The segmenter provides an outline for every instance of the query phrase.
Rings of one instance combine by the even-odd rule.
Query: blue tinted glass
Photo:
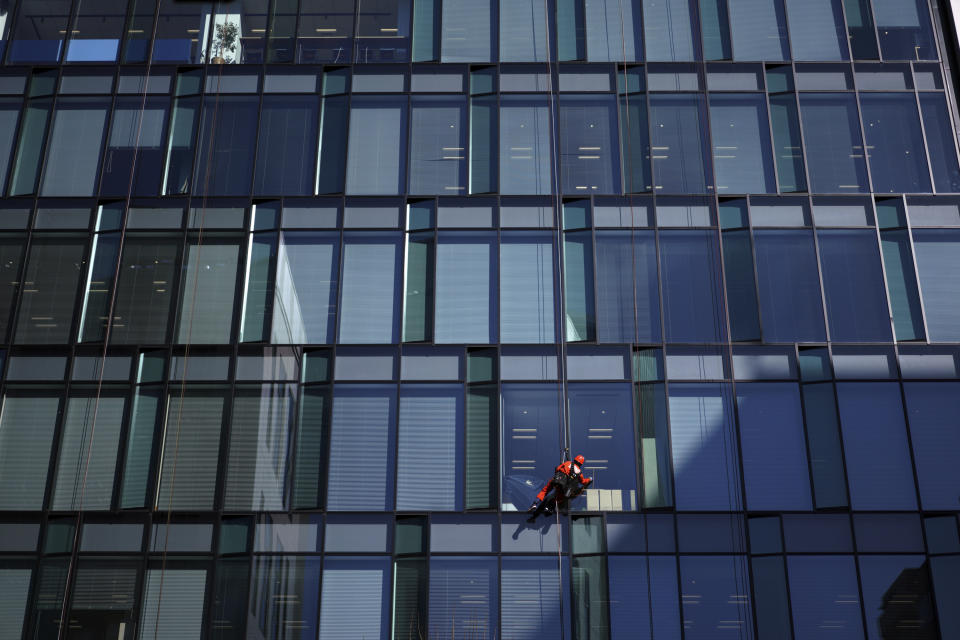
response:
[[[336,316],[337,270],[339,262],[339,235],[334,233],[286,232],[282,236],[277,257],[277,268],[271,342],[283,344],[332,343]]]
[[[703,39],[704,60],[728,60],[732,58],[729,30],[727,4],[726,0],[700,0],[701,27]]]
[[[554,294],[554,274],[556,270],[553,235],[549,232],[504,232],[501,237],[500,254],[500,341],[507,343],[551,343],[555,341]]]
[[[929,192],[931,188],[915,97],[909,93],[860,93],[860,100],[866,143],[870,149],[869,157],[874,191],[890,193],[917,192]]]
[[[934,638],[938,636],[936,621],[933,616],[934,605],[931,591],[929,571],[925,556],[860,556],[859,562],[868,635],[869,640],[884,640],[900,633],[893,630],[910,630],[909,635],[918,638]]]
[[[496,235],[485,232],[441,234],[437,247],[435,337],[437,343],[488,343],[495,340],[496,322],[496,304],[492,293],[496,283]]]
[[[601,383],[597,384],[571,384],[568,389],[570,418],[570,442],[572,451],[585,456],[584,475],[594,480],[584,493],[585,499],[576,500],[571,507],[590,510],[636,511],[636,450],[634,418],[631,384]]]
[[[847,494],[834,389],[831,383],[824,384],[803,384],[802,390],[810,456],[810,463],[814,489],[815,505],[819,508],[848,505]]]
[[[848,94],[812,94],[806,93],[799,96],[802,121],[812,190],[821,193],[853,193],[869,191],[857,110],[854,97]]]
[[[409,186],[408,194],[460,195],[466,192],[466,170],[467,166],[465,152],[467,138],[466,115],[466,100],[459,97],[433,97],[413,96],[411,107]]]
[[[960,484],[960,468],[956,463],[955,453],[960,450],[960,431],[956,427],[957,417],[960,413],[960,383],[905,383],[904,387],[914,455],[917,463],[917,475],[920,487],[921,504],[925,510],[955,510],[957,506],[957,488]]]
[[[254,193],[270,195],[313,195],[315,178],[314,164],[317,152],[318,116],[319,103],[315,96],[263,96],[256,168],[254,179]]]
[[[791,383],[742,383],[737,386],[737,397],[747,508],[754,510],[811,510],[810,482],[798,385]]]
[[[40,3],[28,1],[20,4],[16,23],[13,28],[9,59],[10,63],[58,62],[63,46],[63,42],[70,17],[71,0],[55,0]],[[4,14],[8,13],[9,9],[5,9]],[[5,14],[5,20],[10,18]]]
[[[463,389],[461,385],[403,385],[400,390],[399,407],[397,467],[397,510],[426,510],[453,511],[462,509],[463,494],[458,470],[463,468]]]
[[[801,140],[800,125],[795,94],[769,95],[771,124],[778,177],[778,184],[782,192],[790,192],[807,191]]]
[[[400,261],[402,253],[399,234],[383,233],[355,233],[345,235],[344,240],[340,312],[339,343],[363,344],[396,342],[398,338],[397,294],[399,289]]]
[[[501,632],[503,638],[539,638],[558,637],[562,635],[564,624],[569,625],[571,609],[569,602],[569,566],[563,566],[564,593],[561,597],[560,572],[556,558],[552,557],[503,557],[500,580],[501,586]],[[464,636],[473,637],[476,633]],[[494,632],[493,637],[499,637]]]
[[[549,102],[546,96],[505,96],[501,98],[500,117],[500,193],[505,194],[552,194],[551,154],[551,123]]]
[[[794,60],[849,60],[847,49],[841,0],[785,0],[789,24],[791,46]]]
[[[712,183],[710,169],[704,100],[702,95],[658,95],[650,95],[651,155],[653,162],[654,188],[661,193],[707,193],[707,185]]]
[[[927,148],[933,173],[935,186],[938,192],[960,192],[960,170],[958,166],[952,131],[944,94],[940,93],[920,93],[919,96],[924,128],[926,134]]]
[[[585,11],[587,60],[594,62],[617,61],[638,61],[643,59],[643,49],[641,19],[641,0],[584,0]]]
[[[666,337],[667,342],[715,342],[725,339],[722,287],[719,275],[719,259],[715,231],[661,231],[660,235],[661,271],[663,294],[663,309]]]
[[[560,407],[557,384],[504,384],[502,391],[502,455],[503,475],[502,479],[503,509],[524,511],[533,501],[541,487],[550,478],[555,467],[560,462],[558,453],[562,447],[563,435],[559,417]]]
[[[782,0],[728,0],[734,60],[755,61],[753,60],[778,61],[789,59],[789,54],[783,4]]]
[[[544,6],[536,0],[500,0],[499,7],[500,36],[499,41],[501,62],[543,62],[547,60],[547,27]]]
[[[916,497],[911,460],[898,383],[838,383],[837,394],[852,509],[861,510],[907,510],[916,508]]]
[[[655,61],[692,61],[700,58],[699,38],[696,33],[695,1],[691,0],[660,0],[656,2],[645,2],[643,7],[644,19],[644,36],[646,43],[647,60]]]
[[[675,488],[677,507],[683,510],[740,510],[740,490],[739,467],[736,439],[733,430],[733,410],[729,384],[692,384],[674,383],[669,388],[669,408]]]
[[[960,230],[937,229],[937,230],[913,230],[915,257],[923,302],[926,315],[929,340],[936,342],[953,342],[960,341]]]
[[[782,557],[773,557],[754,557],[751,562],[755,597],[755,605],[758,633],[761,638],[790,638],[789,600],[788,599],[784,561]]]
[[[498,637],[498,559],[494,557],[433,557],[430,561],[429,590],[429,637],[472,638],[479,640],[493,640]],[[558,602],[554,589],[554,602]]]
[[[351,99],[348,152],[346,168],[346,194],[387,195],[402,193],[405,172],[407,117],[407,98],[376,96],[358,96]]]
[[[597,338],[599,342],[659,342],[661,338],[660,323],[660,313],[655,239],[653,231],[598,231],[596,235],[597,255]],[[631,272],[635,273],[631,278],[623,276]]]
[[[611,638],[635,638],[641,640],[680,640],[680,615],[677,596],[678,587],[676,566],[673,557],[653,556],[618,556],[615,562],[609,562]]]
[[[625,184],[624,190],[631,193],[636,192],[650,191],[652,187],[647,109],[643,96],[620,96],[620,128],[622,161]]]
[[[941,637],[950,637],[960,635],[960,609],[955,605],[960,599],[960,556],[933,557],[930,562],[931,576],[933,580],[936,597]]]
[[[194,174],[194,193],[209,195],[247,195],[250,191],[250,176],[253,170],[259,99],[255,96],[240,96],[222,97],[218,95],[215,99],[208,97],[204,105],[200,129],[197,135],[199,147]]]
[[[936,47],[931,29],[927,3],[923,0],[873,0],[874,11],[882,54],[885,59],[902,60],[924,60],[937,59]]]
[[[795,637],[799,639],[809,639],[832,638],[856,640],[864,637],[861,617],[859,593],[855,566],[852,556],[794,556],[788,558],[788,571]]]
[[[561,96],[559,103],[559,130],[561,183],[563,192],[569,194],[620,193],[619,149],[618,142],[616,104],[613,96]]]
[[[361,637],[373,640],[386,640],[389,632],[390,559],[386,557],[341,557],[325,557],[322,578],[319,640],[328,640],[347,637]],[[316,613],[315,595],[298,598],[287,589],[278,590],[269,603],[264,602],[261,606],[265,608],[285,610],[273,603],[289,599],[303,602],[310,613],[304,612],[304,617],[311,619]],[[286,637],[285,627],[276,629],[278,636]],[[315,583],[317,578],[310,579],[304,575],[304,584]],[[287,626],[301,628],[294,620],[289,620]],[[302,637],[307,637],[310,631],[306,630]],[[277,580],[283,579],[278,575]]]
[[[748,230],[723,231],[722,237],[728,306],[732,336],[732,340],[760,340],[760,331],[754,269],[753,254]]]
[[[819,243],[821,263],[831,340],[841,342],[867,342],[892,340],[883,276],[875,232],[871,230],[820,230],[817,235]]]
[[[393,486],[396,433],[396,388],[391,385],[337,385],[334,395],[331,428],[330,459],[328,469],[327,508],[336,511],[380,511],[392,509],[394,492]]]
[[[887,278],[887,289],[892,309],[895,332],[897,340],[923,339],[924,331],[919,293],[910,243],[909,231],[903,230],[881,231],[881,245]]]
[[[681,588],[684,622],[684,638],[688,640],[712,640],[719,637],[728,637],[749,640],[753,638],[751,603],[747,574],[748,570],[745,556],[682,556],[680,560]]]
[[[493,0],[443,0],[441,11],[442,20],[441,27],[441,62],[488,62],[494,59],[492,40],[495,32]]]
[[[765,94],[710,94],[710,121],[712,136],[717,194],[764,193],[776,193]]]

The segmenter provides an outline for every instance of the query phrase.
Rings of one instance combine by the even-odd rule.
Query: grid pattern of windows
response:
[[[955,69],[946,7],[922,0],[15,0],[0,9],[0,640],[58,637],[261,639],[636,638],[956,638],[960,583],[960,200]],[[565,452],[584,455],[591,486],[560,515],[530,523],[524,513]]]

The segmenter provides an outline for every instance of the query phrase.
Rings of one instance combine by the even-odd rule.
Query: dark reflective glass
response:
[[[871,342],[888,341],[892,339],[882,270],[875,232],[871,230],[821,230],[817,233],[831,340],[839,342]]]
[[[862,93],[860,99],[866,142],[870,149],[869,156],[874,192],[929,192],[931,188],[922,135],[914,96],[907,93]]]
[[[904,383],[904,390],[908,412],[912,445],[916,462],[921,502],[924,509],[954,509],[957,501],[956,488],[960,479],[960,469],[952,462],[950,453],[960,446],[960,433],[949,425],[954,424],[960,408],[960,397],[957,393],[959,384],[943,382],[939,383]]]
[[[859,563],[864,600],[864,611],[867,621],[868,640],[883,640],[903,634],[918,640],[933,640],[940,637],[933,613],[934,606],[928,565],[924,556],[860,556]]]
[[[310,195],[314,193],[316,147],[318,120],[318,99],[314,96],[264,96],[260,111],[260,128],[257,149],[256,171],[254,175],[253,190],[256,195]]]
[[[960,191],[960,167],[957,162],[956,150],[953,144],[949,118],[944,95],[940,93],[920,93],[919,97],[924,129],[926,134],[927,149],[933,174],[935,187],[938,192],[955,192]]]
[[[736,0],[729,3],[730,24],[733,46],[733,55],[735,60],[751,61],[755,60],[774,61],[788,60],[790,56],[788,48],[784,6],[782,0]]]
[[[861,618],[859,592],[854,562],[852,556],[792,556],[787,558],[794,631],[797,638],[862,638],[864,633]]]
[[[681,593],[684,619],[684,639],[716,639],[720,634],[746,639],[753,639],[751,601],[746,556],[680,556]]]
[[[874,10],[882,55],[885,59],[902,60],[928,60],[937,59],[936,46],[933,37],[927,3],[920,0],[873,0]]]
[[[706,116],[703,95],[671,95],[659,94],[649,96],[650,106],[651,156],[653,163],[654,188],[663,193],[705,193],[712,189],[713,180],[709,160],[709,149],[706,130]]]
[[[800,106],[812,191],[824,193],[857,193],[869,191],[858,116],[854,96],[847,94],[807,94],[800,94]]]
[[[655,234],[651,231],[598,231],[596,235],[597,255],[597,338],[599,342],[659,342],[661,333]],[[631,277],[623,276],[632,273]]]

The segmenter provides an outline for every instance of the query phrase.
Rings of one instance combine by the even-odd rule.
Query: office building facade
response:
[[[957,45],[953,11],[940,0],[15,0],[0,4],[0,639],[527,639],[916,639],[960,637],[960,169],[958,162]],[[563,457],[578,454],[593,482],[566,512],[528,522],[525,511]]]

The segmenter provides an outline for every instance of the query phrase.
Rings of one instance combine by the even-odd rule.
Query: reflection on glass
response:
[[[401,246],[397,234],[377,233],[345,234],[341,283],[339,343],[390,343],[397,341],[397,307],[396,303],[399,275]]]
[[[55,63],[59,61],[62,50],[63,42],[70,17],[71,0],[51,0],[47,2],[23,2],[18,11],[17,20],[12,29],[12,41],[8,58],[11,63]]]
[[[56,395],[41,395],[13,394],[8,392],[3,401],[3,410],[0,416],[0,508],[7,510],[38,510],[42,508],[47,480],[47,472],[57,419],[60,409],[60,398]]]
[[[332,343],[335,323],[338,267],[339,259],[339,238],[337,234],[317,232],[284,232],[277,255],[277,265],[274,295],[271,342],[283,344]]]
[[[218,476],[218,463],[223,416],[226,404],[224,393],[213,390],[188,389],[170,393],[167,404],[166,421],[161,448],[159,489],[155,503],[156,509],[193,510],[213,510]]]
[[[559,462],[557,453],[563,440],[559,416],[560,409],[558,387],[554,384],[504,384],[502,390],[502,503],[501,508],[506,511],[525,511]]]
[[[39,237],[34,239],[24,274],[15,340],[19,344],[54,344],[67,342],[70,334],[79,279],[85,270],[84,259],[85,241],[78,238],[52,236],[48,238]]]
[[[113,0],[87,0],[79,5],[76,18],[66,52],[66,62],[115,62],[119,52],[120,37],[123,30],[126,11],[126,6]]]
[[[939,634],[933,615],[934,605],[931,590],[929,567],[924,556],[860,556],[859,562],[864,598],[864,609],[868,623],[867,628],[869,640],[885,640],[895,638],[905,632],[915,638],[937,638]]]
[[[681,636],[681,619],[676,594],[678,589],[677,568],[673,557],[652,556],[618,556],[616,562],[609,562],[610,586],[610,617],[612,638],[629,637],[645,640],[678,640]]]
[[[644,2],[643,12],[644,16],[644,37],[646,45],[646,59],[653,61],[692,61],[700,58],[699,38],[696,37],[696,9],[694,0],[657,0]]]

